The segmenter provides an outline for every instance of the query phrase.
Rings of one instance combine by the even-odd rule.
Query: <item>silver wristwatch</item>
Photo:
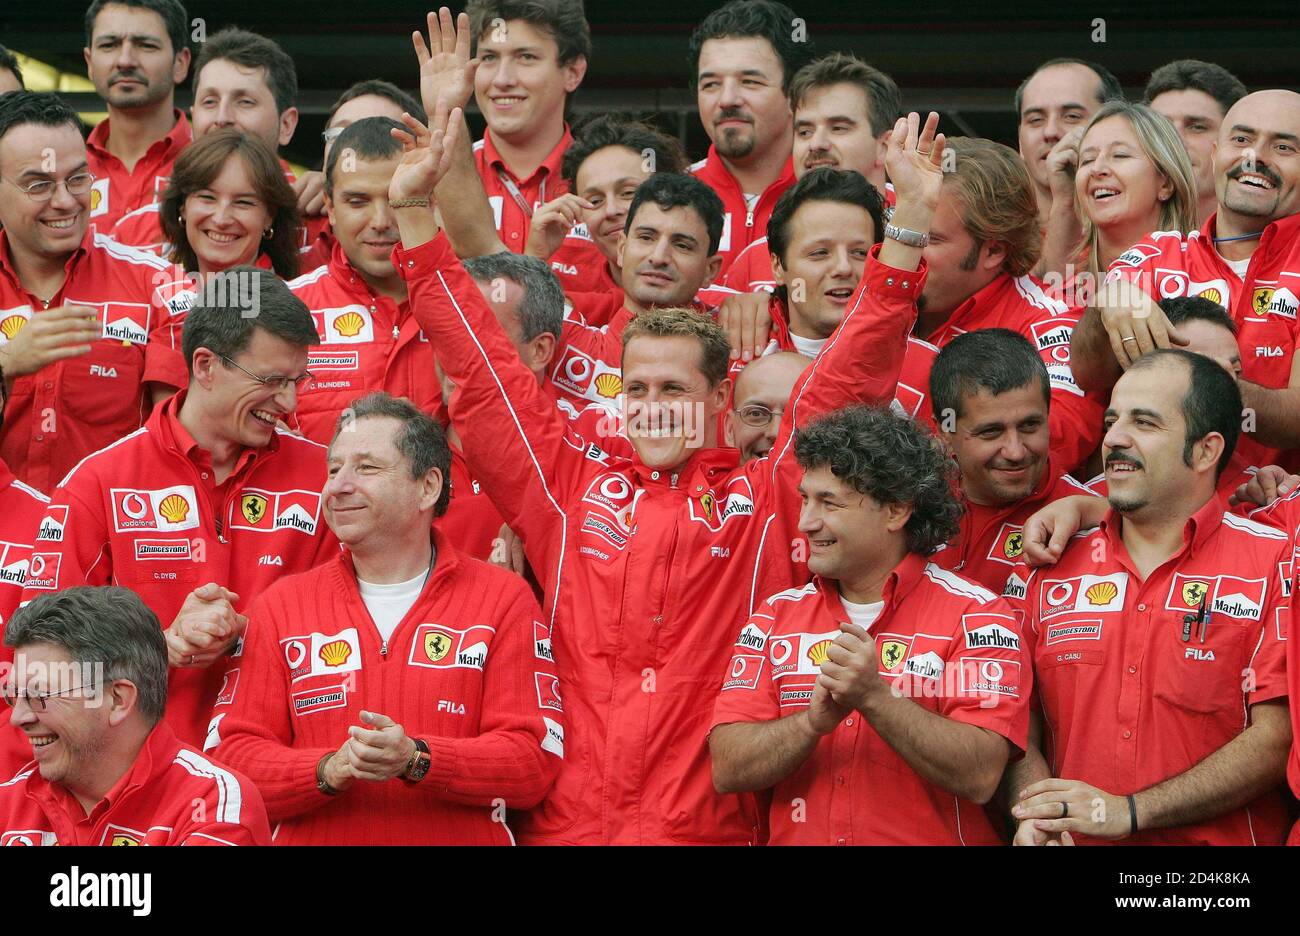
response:
[[[893,239],[907,246],[922,248],[928,245],[930,239],[929,234],[899,227],[889,222],[884,229],[884,237]]]

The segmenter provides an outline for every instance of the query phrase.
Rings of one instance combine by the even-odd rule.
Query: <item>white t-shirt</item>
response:
[[[828,339],[815,339],[805,338],[791,333],[790,338],[796,350],[802,355],[809,358],[815,358],[821,351]]]
[[[752,194],[744,193],[743,195],[748,213],[755,210],[759,200],[760,200],[761,194]]]
[[[1220,258],[1229,266],[1238,277],[1244,281],[1245,276],[1247,272],[1251,257],[1247,257],[1240,260],[1229,260],[1220,254]]]
[[[863,604],[851,602],[841,596],[841,602],[852,623],[867,631],[882,613],[884,605],[883,601]]]
[[[391,584],[373,584],[357,579],[361,597],[382,636],[382,640],[386,643],[390,640],[399,623],[418,599],[428,574],[427,569],[408,581]]]

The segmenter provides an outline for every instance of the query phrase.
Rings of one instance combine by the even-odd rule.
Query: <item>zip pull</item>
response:
[[[381,641],[381,656],[386,657],[388,652],[388,647],[387,640]]]
[[[752,228],[754,225],[754,210],[747,208],[746,225],[747,228]]]
[[[392,329],[392,337],[395,342],[399,337],[400,330],[398,326],[394,325]]]

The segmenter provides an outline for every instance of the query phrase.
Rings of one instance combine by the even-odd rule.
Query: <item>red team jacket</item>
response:
[[[154,727],[130,768],[88,815],[77,799],[65,789],[45,780],[33,760],[9,780],[0,784],[0,846],[23,845],[137,846],[142,845],[181,845],[196,846],[269,845],[271,838],[260,791],[244,777],[207,758],[196,749],[180,742],[164,720]]]
[[[460,555],[442,535],[435,533],[436,563],[420,597],[385,645],[360,596],[351,557],[347,552],[308,572],[282,580],[253,605],[242,656],[232,660],[214,709],[206,747],[254,780],[265,798],[278,844],[513,844],[501,807],[520,809],[535,805],[550,788],[565,753],[562,701],[552,657],[550,632],[522,578]],[[347,741],[349,725],[361,725],[360,710],[383,713],[430,746],[432,767],[421,783],[359,781],[333,798],[316,789],[316,763]]]
[[[184,112],[174,109],[175,122],[168,134],[153,143],[130,172],[106,147],[110,133],[110,118],[105,118],[92,130],[86,141],[88,168],[97,177],[92,187],[90,217],[91,224],[102,234],[109,234],[123,216],[160,199],[169,182],[175,160],[179,154],[192,140],[192,130]]]
[[[891,573],[884,587],[882,614],[869,629],[878,649],[880,677],[926,709],[947,718],[993,731],[1008,740],[1013,759],[1022,755],[1028,732],[1028,707],[1033,677],[1012,609],[995,594],[912,553]],[[924,779],[855,710],[821,741],[804,765],[774,788],[770,816],[770,845],[995,845],[1004,842],[983,808]],[[741,630],[712,715],[712,725],[776,720],[806,710],[828,646],[841,634],[840,623],[848,621],[835,581],[815,577],[812,583],[772,595]]]
[[[46,304],[23,288],[11,265],[5,235],[0,231],[0,346],[15,337],[33,315],[51,307],[75,303],[97,310],[103,327],[103,339],[94,343],[89,353],[50,364],[35,373],[16,378],[6,409],[0,440],[0,455],[17,477],[42,490],[51,490],[79,460],[140,427],[149,410],[144,383],[148,345],[158,334],[164,315],[159,296],[172,288],[178,271],[164,260],[88,231],[84,242],[67,260],[67,277],[60,291]]]
[[[0,459],[0,638],[6,623],[19,606],[34,540],[49,502],[46,495],[16,479]],[[22,732],[9,725],[8,709],[0,709],[0,777],[9,777],[23,764],[31,759],[31,747]],[[0,683],[13,659],[13,650],[0,643]]]
[[[1212,215],[1200,230],[1185,235],[1179,232],[1154,232],[1111,263],[1108,280],[1122,278],[1135,284],[1156,300],[1187,295],[1204,297],[1225,307],[1237,325],[1243,378],[1267,388],[1283,388],[1289,383],[1296,344],[1297,314],[1300,309],[1300,214],[1294,214],[1267,225],[1251,258],[1244,281],[1229,267],[1214,247],[1216,216]],[[1243,434],[1236,451],[1249,465],[1277,464],[1282,453]]]
[[[873,259],[840,334],[797,387],[773,455],[738,467],[735,449],[702,450],[677,471],[653,470],[632,459],[612,457],[574,432],[518,358],[493,314],[441,235],[415,250],[397,252],[399,267],[410,284],[413,308],[458,389],[450,408],[470,465],[526,548],[528,559],[543,585],[570,730],[565,761],[554,792],[528,817],[526,840],[553,843],[743,843],[757,840],[759,819],[749,798],[715,794],[705,740],[714,696],[729,654],[729,638],[763,597],[794,581],[791,543],[797,538],[792,428],[847,401],[877,402],[891,397],[924,271],[893,271]],[[882,349],[870,363],[853,349],[866,345]]]
[[[739,183],[726,167],[716,150],[716,146],[711,145],[705,159],[690,165],[688,172],[709,186],[722,200],[725,212],[723,229],[718,252],[724,259],[718,276],[724,281],[735,257],[758,238],[766,236],[771,213],[781,195],[795,183],[792,160],[787,160],[781,175],[760,194],[758,200],[752,211],[748,207]]]
[[[1029,276],[1013,277],[1004,272],[960,305],[928,339],[941,349],[956,335],[983,328],[1005,328],[1020,333],[1037,348],[1047,368],[1051,384],[1050,426],[1052,455],[1063,471],[1069,471],[1081,464],[1095,451],[1101,440],[1103,405],[1078,388],[1070,368],[1070,343],[1072,332],[1083,312],[1047,294],[1038,282]]]
[[[1268,525],[1225,513],[1217,496],[1205,504],[1187,523],[1184,549],[1142,581],[1121,539],[1113,510],[1098,528],[1075,536],[1055,566],[1013,573],[1004,592],[1027,618],[1023,631],[1033,663],[1044,720],[1044,753],[1054,777],[1077,779],[1119,796],[1134,793],[1180,774],[1235,738],[1248,724],[1248,705],[1287,697],[1285,628],[1289,615],[1283,583],[1289,578],[1291,552],[1287,535]],[[1142,832],[1123,841],[1128,844],[1219,845],[1281,844],[1287,833],[1287,814],[1279,791],[1271,791],[1241,808],[1204,823]],[[1195,622],[1184,631],[1184,616],[1196,614],[1203,600],[1210,617],[1203,634]]]
[[[493,212],[497,232],[504,245],[512,252],[522,253],[526,245],[533,211],[541,205],[566,193],[569,187],[561,174],[562,157],[573,139],[567,124],[563,137],[530,177],[520,180],[508,169],[493,143],[490,129],[485,129],[483,137],[472,145],[475,163]]]
[[[1066,474],[1059,473],[1049,459],[1037,488],[1028,496],[1014,504],[998,507],[974,504],[963,498],[965,510],[961,518],[959,535],[931,557],[935,565],[955,571],[989,589],[1001,594],[1010,574],[1021,561],[1023,527],[1026,520],[1044,506],[1063,497],[1078,495],[1102,495]]]
[[[211,462],[176,418],[184,390],[157,408],[144,427],[83,460],[54,492],[38,533],[23,595],[24,601],[72,585],[122,585],[135,591],[158,617],[163,629],[170,626],[189,593],[210,580],[239,594],[241,610],[279,577],[309,568],[338,551],[337,542],[321,517],[320,493],[327,474],[323,447],[287,432],[277,432],[265,450],[244,452],[234,473],[218,488],[213,481]],[[205,670],[181,668],[171,670],[166,719],[183,742],[200,743],[221,678],[220,664]]]

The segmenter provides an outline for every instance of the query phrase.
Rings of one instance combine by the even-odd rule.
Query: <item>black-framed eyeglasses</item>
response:
[[[747,426],[758,429],[766,428],[771,422],[774,417],[779,417],[782,410],[773,410],[760,404],[750,404],[734,410],[741,420]]]
[[[253,380],[278,391],[287,390],[291,385],[299,391],[310,389],[315,379],[313,374],[306,372],[297,377],[274,376],[262,377],[254,374],[226,356],[217,354],[225,363],[239,370]]]
[[[103,680],[98,680],[94,683],[86,683],[56,691],[40,693],[34,693],[18,689],[15,685],[11,684],[0,687],[0,698],[10,708],[16,707],[17,701],[20,697],[26,699],[33,711],[44,712],[47,708],[47,700],[52,697],[68,695],[89,688],[97,688]]]
[[[42,203],[50,201],[58,185],[63,184],[71,196],[81,196],[89,192],[96,178],[94,174],[88,171],[81,171],[60,181],[46,179],[33,182],[27,185],[20,185],[11,179],[3,179],[25,193],[33,202]]]

